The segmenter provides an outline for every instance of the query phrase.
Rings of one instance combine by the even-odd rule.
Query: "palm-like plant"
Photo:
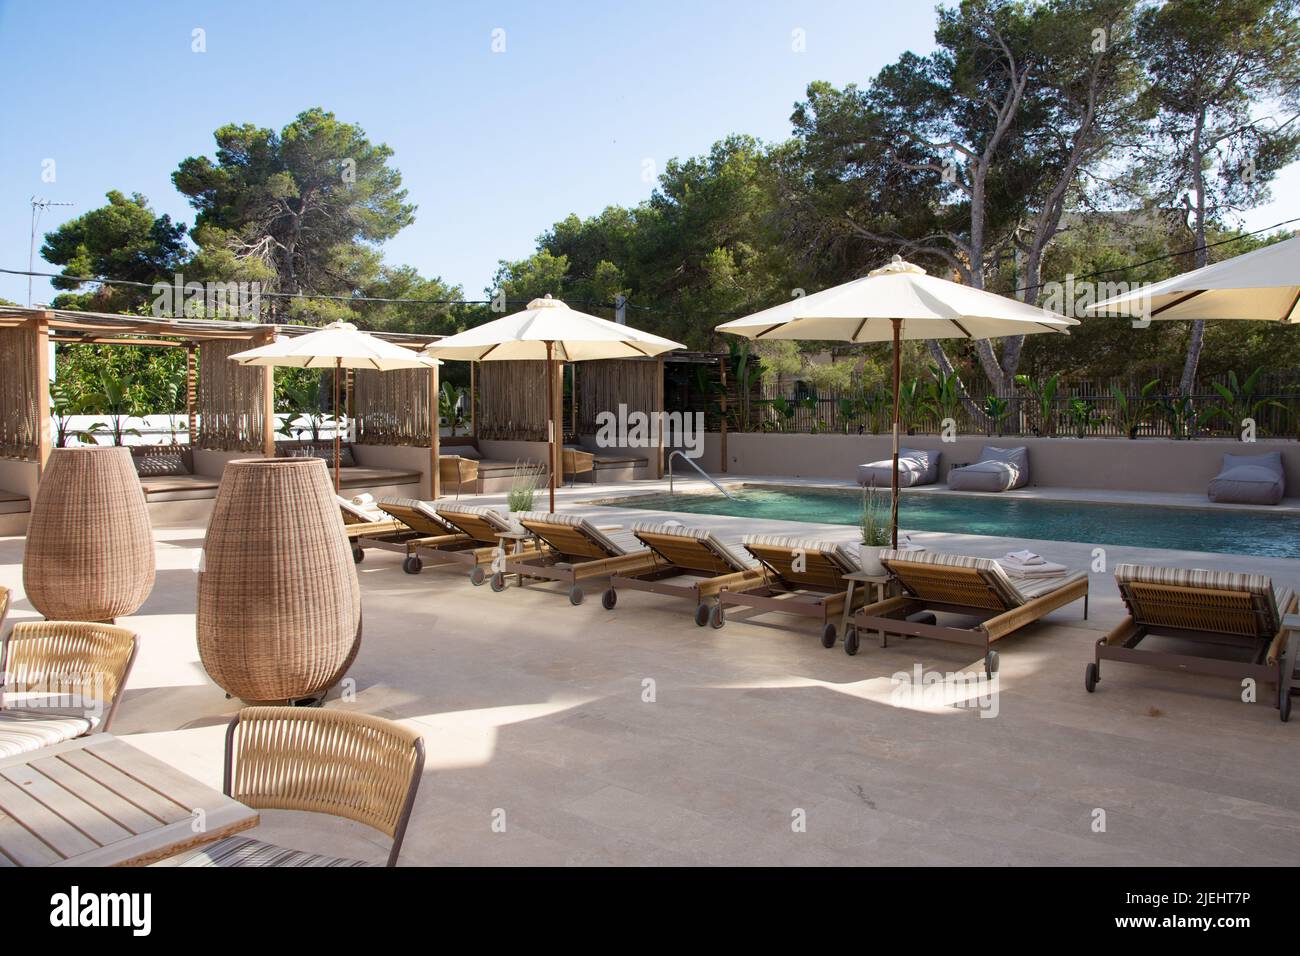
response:
[[[122,445],[126,436],[140,437],[139,429],[126,427],[130,419],[140,414],[139,403],[133,388],[134,380],[130,373],[122,372],[114,374],[105,371],[100,374],[99,391],[86,404],[96,407],[109,418],[108,429],[114,446]]]
[[[1229,428],[1244,428],[1247,420],[1255,420],[1260,410],[1267,407],[1284,407],[1280,402],[1267,398],[1257,398],[1258,384],[1263,370],[1261,366],[1240,382],[1234,370],[1228,373],[1228,384],[1211,383],[1216,392],[1222,397],[1223,401],[1206,408],[1202,414],[1202,420],[1219,419],[1226,421]]]
[[[1141,387],[1137,396],[1130,398],[1118,385],[1112,385],[1110,390],[1115,404],[1115,412],[1110,416],[1112,423],[1131,439],[1135,439],[1142,424],[1157,407],[1152,396],[1159,383],[1159,379],[1153,379]]]
[[[54,446],[60,448],[67,447],[70,439],[75,439],[82,444],[92,445],[97,444],[96,433],[103,430],[106,426],[101,422],[95,422],[85,429],[73,429],[72,424],[72,416],[82,414],[86,411],[86,401],[73,393],[71,387],[63,381],[56,380],[50,383],[50,404],[51,418],[54,428]]]
[[[289,417],[277,429],[289,438],[299,437],[304,430],[310,431],[312,442],[320,442],[321,432],[328,417],[325,413],[321,399],[320,381],[313,382],[288,382],[283,387],[281,409],[289,413]],[[305,418],[306,424],[305,428],[297,423]]]
[[[924,409],[937,419],[941,428],[944,420],[950,419],[955,422],[961,408],[961,397],[958,385],[958,377],[956,371],[945,375],[937,365],[930,365],[929,370],[932,377],[925,385]]]
[[[989,423],[988,433],[990,438],[996,430],[998,436],[1002,435],[1002,425],[1010,411],[1008,399],[994,395],[990,395],[986,397],[982,412]]]
[[[1028,391],[1038,404],[1038,434],[1045,436],[1053,434],[1055,430],[1054,414],[1056,397],[1059,387],[1060,373],[1056,373],[1044,382],[1038,382],[1026,374],[1015,375],[1015,381],[1018,386]]]
[[[449,426],[451,437],[457,436],[457,429],[465,426],[466,422],[461,409],[467,392],[465,388],[455,386],[449,382],[444,382],[441,387],[439,398],[439,413],[440,423]]]

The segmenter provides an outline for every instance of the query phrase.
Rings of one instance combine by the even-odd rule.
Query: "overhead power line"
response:
[[[502,301],[507,305],[526,303],[526,299],[432,299],[263,291],[259,295],[272,298],[289,299],[314,299],[352,303],[370,303],[455,306],[488,305]],[[1099,270],[1075,277],[1079,281],[1130,270],[1184,256],[1276,230],[1300,222],[1299,216],[1269,226],[1236,235],[1201,246],[1194,246],[1137,262]],[[113,278],[68,275],[64,274],[0,268],[0,274],[56,279],[78,282],[152,289],[160,284]],[[619,304],[575,300],[575,304],[588,308],[594,307],[616,309]],[[662,312],[667,310],[625,301],[623,306],[643,312]],[[713,313],[720,316],[745,315],[749,312],[722,311]],[[1012,293],[1022,292],[1032,287],[1017,287]]]

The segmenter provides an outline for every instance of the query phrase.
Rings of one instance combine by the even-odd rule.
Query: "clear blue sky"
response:
[[[304,108],[320,105],[391,146],[417,211],[416,222],[384,246],[386,258],[460,285],[477,298],[501,260],[528,256],[539,233],[570,212],[590,216],[609,204],[635,204],[653,188],[642,179],[643,162],[701,153],[730,132],[774,140],[788,136],[790,110],[811,80],[862,83],[906,49],[925,52],[931,47],[935,5],[925,0],[748,0],[659,0],[653,3],[288,2],[0,0],[0,57],[8,83],[0,105],[0,267],[26,269],[32,194],[75,204],[46,211],[40,231],[103,203],[107,189],[146,193],[156,210],[192,223],[192,211],[171,186],[170,175],[182,157],[212,153],[212,131],[226,122],[250,122],[278,129]],[[1276,201],[1247,217],[1252,228],[1300,214],[1300,169],[1292,167],[1275,187]],[[26,302],[26,280],[0,275],[0,297]],[[205,29],[207,53],[191,52],[191,31]],[[492,30],[505,30],[506,52],[491,52]],[[56,183],[40,179],[45,159],[56,160]],[[792,52],[792,30],[806,35],[806,53]],[[50,286],[38,280],[33,298],[48,302]]]

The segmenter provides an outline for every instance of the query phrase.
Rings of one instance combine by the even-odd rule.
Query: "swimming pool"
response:
[[[900,527],[904,529],[1006,537],[1294,558],[1300,557],[1300,514],[1184,508],[1153,508],[1139,505],[1107,504],[933,494],[904,494],[900,500]],[[604,501],[604,505],[662,511],[857,525],[861,515],[861,494],[851,491],[774,489],[748,486],[738,490],[736,501],[714,494],[651,495]]]

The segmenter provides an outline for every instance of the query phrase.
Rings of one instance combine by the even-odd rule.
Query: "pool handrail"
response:
[[[737,499],[708,474],[695,462],[678,449],[671,452],[668,459],[669,494],[673,494],[674,475],[673,470],[673,458],[680,457],[693,468],[720,493],[730,500]]]

